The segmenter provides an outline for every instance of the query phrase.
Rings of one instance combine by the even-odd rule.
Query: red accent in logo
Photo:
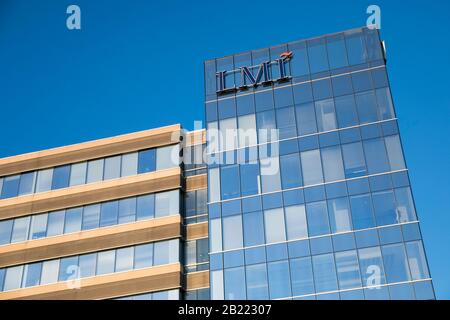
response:
[[[281,52],[280,57],[287,61],[288,60],[289,60],[293,57],[293,53],[292,51],[288,51],[283,53],[282,54]]]

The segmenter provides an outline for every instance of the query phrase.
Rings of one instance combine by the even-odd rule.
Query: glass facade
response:
[[[434,295],[411,190],[388,80],[382,44],[377,30],[362,28],[331,35],[238,54],[205,62],[205,104],[207,135],[208,201],[211,299],[433,299]]]

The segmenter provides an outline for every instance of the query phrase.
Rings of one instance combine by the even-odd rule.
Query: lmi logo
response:
[[[239,69],[231,71],[220,71],[216,73],[216,78],[217,94],[223,94],[247,89],[250,87],[255,87],[259,85],[269,85],[275,82],[283,82],[288,80],[291,78],[286,72],[285,63],[293,58],[293,53],[291,51],[280,54],[280,59],[264,62],[259,65],[247,67],[240,67]],[[240,72],[240,76],[241,82],[239,86],[228,87],[226,82],[227,74],[231,74],[236,72]],[[274,67],[278,67],[278,73],[279,77],[277,79],[273,79],[271,75],[270,68]],[[256,72],[251,72],[256,69]]]

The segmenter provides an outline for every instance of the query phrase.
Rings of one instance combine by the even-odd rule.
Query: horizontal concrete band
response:
[[[210,283],[209,278],[209,272],[207,269],[206,271],[202,271],[190,273],[189,272],[186,276],[186,290],[193,290],[203,288],[208,288]]]
[[[176,168],[147,173],[123,178],[62,189],[2,200],[0,200],[0,220],[23,216],[31,214],[51,211],[117,199],[149,193],[179,188],[181,187],[181,169],[177,166]]]
[[[207,130],[203,129],[201,130],[190,132],[186,134],[186,138],[185,145],[187,146],[191,146],[201,144],[205,144],[206,142],[206,131]]]
[[[186,191],[192,191],[200,189],[206,189],[207,187],[207,173],[203,174],[188,177],[184,180],[186,181],[185,186]]]
[[[206,221],[204,222],[197,223],[193,224],[190,224],[186,226],[186,232],[185,237],[187,241],[192,240],[204,238],[208,236],[208,222]]]
[[[112,298],[143,293],[174,289],[181,287],[181,265],[178,263],[173,264],[112,274],[80,279],[79,282],[79,289],[73,287],[77,282],[64,282],[15,290],[6,292],[0,292],[0,300],[12,299],[75,300],[109,299]]]
[[[0,267],[22,264],[38,261],[99,251],[109,249],[181,237],[181,216],[178,214],[172,216],[102,228],[46,238],[22,242],[4,246],[0,246]]]
[[[0,177],[2,176],[51,167],[114,155],[155,147],[179,143],[181,128],[179,124],[170,126],[154,129],[98,140],[62,147],[0,159]]]

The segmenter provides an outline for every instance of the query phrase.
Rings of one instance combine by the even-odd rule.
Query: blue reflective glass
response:
[[[266,264],[256,264],[258,265],[247,266],[246,269],[247,291],[247,298],[251,300],[263,300],[269,298],[268,291],[268,282],[267,275]]]
[[[54,168],[53,173],[52,186],[52,190],[58,189],[65,188],[69,186],[70,172],[71,165],[66,165],[68,166],[63,166]]]
[[[246,299],[246,289],[243,285],[245,282],[245,274],[244,267],[225,269],[224,276],[225,300],[235,300]]]
[[[317,132],[317,126],[316,121],[315,108],[313,103],[307,103],[305,104],[301,104],[296,106],[296,111],[297,127],[298,135],[304,135],[313,133]]]
[[[378,192],[372,194],[372,197],[374,209],[377,225],[380,226],[394,224],[399,222],[396,208],[395,203],[394,193],[390,190],[388,191]]]
[[[244,164],[240,165],[240,176],[241,188],[242,196],[247,196],[257,194],[259,193],[258,177],[259,175],[259,165],[256,163],[250,163],[248,164]]]
[[[109,226],[117,224],[119,205],[118,207],[119,202],[117,201],[112,201],[110,202],[102,203],[101,207],[100,220],[100,227]]]
[[[314,281],[311,260],[310,256],[305,258],[293,259],[290,260],[290,266],[292,286],[292,290],[293,296],[298,296],[310,294],[314,293]]]
[[[4,199],[18,196],[19,189],[20,175],[15,175],[17,176],[12,176],[4,178],[3,181],[3,186],[1,190],[1,192],[0,199]]]
[[[235,250],[237,251],[232,251],[226,252],[223,254],[224,268],[237,267],[244,265],[244,254],[243,250]]]
[[[328,219],[327,206],[325,201],[320,201],[322,202],[308,203],[306,207],[308,226],[309,236],[317,236],[330,233],[330,231]]]
[[[261,263],[266,261],[266,254],[265,247],[255,247],[257,248],[253,248],[247,249],[245,251],[245,261],[246,265],[252,264]]]
[[[314,255],[329,253],[333,251],[333,247],[331,239],[331,237],[322,237],[318,238],[315,238],[310,240],[311,254]]]
[[[353,126],[358,124],[358,113],[357,115],[355,100],[353,95],[348,95],[335,98],[335,106],[337,115],[337,119],[339,128],[343,128]]]
[[[154,217],[155,207],[155,198],[154,194],[150,194],[150,195],[141,196],[137,197],[137,205],[136,210],[137,220],[149,219]]]
[[[310,255],[310,253],[309,240],[302,240],[300,241],[296,241],[290,242],[288,243],[288,247],[289,257],[292,258],[302,257]]]
[[[382,247],[383,258],[384,262],[385,270],[388,283],[393,283],[407,281],[411,279],[407,258],[404,246],[401,242],[400,244],[387,245]]]
[[[340,252],[335,254],[336,264],[337,273],[339,282],[339,288],[342,290],[354,288],[361,287],[361,280],[358,259],[357,254],[355,250]]]
[[[261,211],[254,212],[246,213],[243,215],[244,231],[244,240],[245,246],[252,246],[262,244],[264,243],[264,226],[263,215]]]
[[[138,155],[138,173],[144,173],[154,171],[156,170],[156,150],[154,149],[150,149],[148,150],[140,151]]]
[[[286,297],[290,297],[292,293],[291,292],[291,284],[289,272],[289,265],[287,261],[278,261],[274,262],[268,263],[269,287],[270,299],[276,299]]]
[[[266,247],[267,259],[268,262],[280,260],[284,260],[288,258],[288,254],[287,245],[284,243],[280,244],[270,245]]]
[[[358,248],[362,248],[367,247],[379,245],[379,239],[378,235],[377,230],[373,229],[369,230],[366,230],[358,232],[355,233],[355,237],[357,246]]]
[[[333,254],[325,254],[325,255],[312,256],[315,283],[316,293],[332,291],[339,289],[338,288],[335,265]]]

